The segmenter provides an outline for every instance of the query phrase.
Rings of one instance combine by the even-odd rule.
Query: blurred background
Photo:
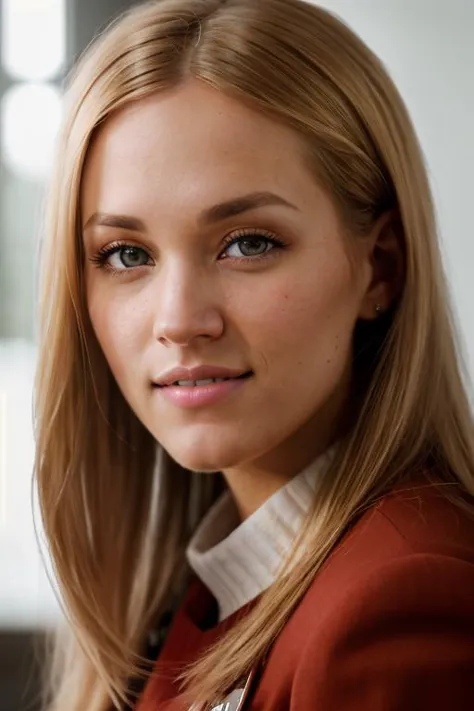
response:
[[[37,710],[38,676],[41,660],[39,642],[44,631],[57,623],[60,613],[40,552],[42,536],[39,524],[36,536],[32,517],[36,506],[30,486],[34,451],[31,398],[35,363],[35,306],[39,229],[44,187],[47,180],[53,146],[61,114],[61,94],[64,77],[77,56],[111,17],[133,4],[126,0],[0,0],[0,711]],[[474,2],[470,0],[328,0],[318,3],[337,13],[352,26],[385,62],[408,104],[425,152],[438,211],[445,260],[459,321],[469,377],[474,373],[474,239],[471,215],[474,155]]]

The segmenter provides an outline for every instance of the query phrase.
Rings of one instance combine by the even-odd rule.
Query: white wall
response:
[[[326,0],[319,3],[337,13],[350,24],[386,63],[409,107],[425,151],[437,204],[448,270],[467,348],[471,372],[474,372],[474,316],[470,308],[474,302],[474,245],[471,211],[474,200],[474,182],[472,178],[474,163],[474,0]],[[0,626],[44,624],[54,615],[55,605],[39,560],[31,520],[30,497],[30,481],[33,453],[30,398],[35,351],[27,343],[0,346],[0,497]]]
[[[338,15],[373,49],[384,62],[404,98],[415,124],[426,158],[438,213],[445,262],[460,323],[470,373],[474,375],[474,233],[472,211],[474,197],[474,0],[322,0],[316,3]]]

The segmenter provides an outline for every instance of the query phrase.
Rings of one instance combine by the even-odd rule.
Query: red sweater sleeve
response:
[[[291,711],[474,711],[474,566],[462,560],[438,555],[413,554],[386,564],[374,574],[349,588],[341,603],[318,628],[318,637],[309,640],[293,681],[290,707]]]

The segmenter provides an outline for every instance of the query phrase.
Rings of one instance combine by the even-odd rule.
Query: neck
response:
[[[328,432],[325,437],[308,437],[308,431],[314,431],[314,423],[312,421],[295,435],[275,449],[248,463],[237,467],[226,469],[223,474],[233,498],[241,520],[245,520],[261,507],[269,498],[303,470],[329,448],[336,438],[334,434]]]

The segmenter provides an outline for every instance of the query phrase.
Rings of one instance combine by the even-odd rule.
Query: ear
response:
[[[404,244],[402,223],[396,210],[391,210],[384,213],[377,221],[368,239],[366,257],[370,278],[368,286],[362,299],[359,314],[359,318],[366,320],[371,320],[376,318],[391,307],[400,295],[403,287],[405,271],[405,263]]]

